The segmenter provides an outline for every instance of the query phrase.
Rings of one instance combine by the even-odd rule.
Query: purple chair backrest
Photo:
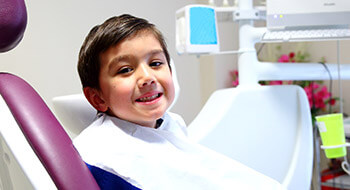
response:
[[[0,52],[4,52],[8,51],[12,49],[20,42],[23,37],[27,22],[27,14],[25,5],[24,0],[1,0],[0,3]]]
[[[0,73],[0,94],[4,99],[17,123],[27,140],[45,168],[58,189],[72,189],[77,190],[82,189],[86,190],[91,189],[99,189],[97,184],[89,169],[80,157],[73,145],[71,140],[58,121],[44,102],[34,89],[30,85],[20,78],[14,75],[6,73]],[[0,52],[5,52],[11,50],[21,41],[26,27],[27,19],[27,14],[24,0],[0,0]]]
[[[36,91],[26,82],[22,79],[14,75],[6,73],[0,73],[0,93],[8,106],[27,140],[42,163],[48,172],[58,189],[72,189],[77,190],[82,189],[86,190],[99,188],[94,178],[74,147],[71,140],[58,121]]]

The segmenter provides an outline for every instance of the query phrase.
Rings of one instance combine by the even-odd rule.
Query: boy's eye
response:
[[[149,66],[153,67],[157,67],[163,64],[164,63],[157,61],[155,61],[149,64],[151,65]]]
[[[118,74],[123,74],[128,73],[133,71],[133,69],[129,67],[124,67],[120,69],[117,73]]]

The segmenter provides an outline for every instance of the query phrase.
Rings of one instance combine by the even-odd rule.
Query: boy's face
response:
[[[145,31],[141,31],[140,33],[122,41],[117,45],[111,47],[104,52],[100,54],[100,59],[101,67],[99,80],[100,86],[100,90],[96,90],[100,103],[96,108],[100,111],[105,112],[122,119],[141,125],[149,127],[155,127],[156,120],[162,116],[174,99],[174,87],[170,70],[161,46],[159,42],[151,32]]]

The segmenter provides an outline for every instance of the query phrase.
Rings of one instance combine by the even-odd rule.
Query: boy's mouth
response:
[[[136,102],[151,102],[157,99],[162,96],[162,93],[157,93],[155,94],[150,96],[146,96],[136,99]]]

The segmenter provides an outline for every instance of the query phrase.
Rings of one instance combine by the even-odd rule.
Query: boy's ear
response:
[[[97,110],[101,112],[106,112],[108,109],[108,107],[105,102],[102,98],[99,91],[97,89],[90,87],[84,87],[83,91],[85,96],[91,105]]]

